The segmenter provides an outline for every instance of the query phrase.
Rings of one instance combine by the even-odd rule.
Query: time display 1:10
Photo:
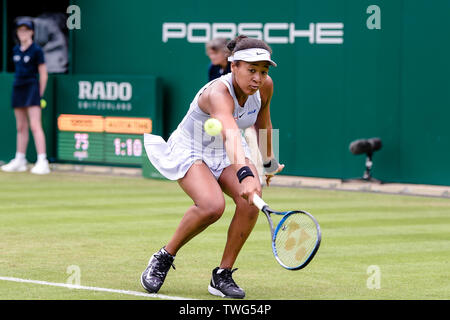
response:
[[[120,138],[116,138],[113,140],[114,146],[114,152],[116,156],[130,156],[141,157],[142,153],[142,144],[141,139],[136,139],[128,138],[123,140]]]

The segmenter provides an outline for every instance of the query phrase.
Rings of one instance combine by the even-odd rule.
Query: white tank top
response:
[[[240,106],[236,97],[232,82],[233,73],[229,73],[208,83],[200,89],[191,103],[188,111],[178,127],[185,135],[192,137],[193,134],[199,130],[205,135],[203,126],[204,122],[210,118],[210,115],[201,110],[198,104],[198,98],[204,91],[207,88],[216,81],[220,81],[226,85],[230,94],[234,100],[234,104],[233,116],[239,128],[243,130],[251,126],[255,123],[261,107],[261,99],[259,90],[254,94],[249,96],[243,107]],[[210,141],[212,139],[206,139]]]

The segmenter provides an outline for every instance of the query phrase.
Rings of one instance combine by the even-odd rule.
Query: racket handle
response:
[[[253,204],[257,207],[258,207],[259,210],[262,210],[264,206],[268,206],[267,205],[256,193],[253,196]]]

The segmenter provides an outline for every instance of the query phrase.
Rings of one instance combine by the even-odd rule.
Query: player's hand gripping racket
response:
[[[256,193],[253,197],[253,204],[257,207],[266,215],[270,226],[272,238],[272,247],[273,253],[276,259],[281,266],[289,270],[298,270],[304,268],[312,260],[320,245],[321,239],[321,232],[319,224],[313,216],[307,212],[303,211],[294,211],[280,212],[272,210]],[[275,229],[270,214],[282,215],[282,217]]]

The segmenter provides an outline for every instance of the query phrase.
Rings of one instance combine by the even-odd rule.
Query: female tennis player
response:
[[[37,44],[33,42],[34,26],[33,21],[26,19],[18,20],[16,32],[20,43],[13,48],[13,58],[15,65],[15,77],[13,85],[12,100],[12,105],[16,119],[17,137],[17,142],[15,158],[5,165],[1,167],[3,171],[12,172],[19,172],[27,170],[27,162],[25,156],[29,138],[29,125],[33,134],[37,155],[37,161],[31,172],[35,174],[48,174],[50,171],[46,153],[45,137],[41,121],[41,97],[43,96],[47,83],[48,76],[42,49]]]
[[[273,155],[270,112],[270,103],[273,92],[273,83],[268,74],[269,66],[277,66],[271,59],[271,48],[263,41],[243,36],[239,36],[228,43],[232,72],[210,82],[200,89],[191,104],[188,112],[178,127],[171,135],[167,143],[159,136],[145,134],[144,141],[147,155],[154,166],[168,179],[177,180],[182,189],[191,197],[194,203],[186,212],[172,237],[164,247],[150,257],[148,266],[141,276],[141,284],[148,292],[155,293],[160,289],[179,249],[190,240],[220,218],[225,208],[224,192],[234,200],[236,207],[234,215],[228,230],[227,240],[220,265],[212,271],[212,277],[208,290],[213,295],[232,298],[244,298],[245,293],[234,281],[232,277],[234,262],[257,221],[258,209],[252,202],[253,194],[261,195],[261,185],[255,166],[250,160],[250,151],[241,131],[250,126],[255,125],[257,129],[267,129],[267,144],[259,147],[263,155],[266,172],[270,177],[282,170],[285,165],[280,165]],[[211,117],[219,120],[222,124],[222,131],[220,135],[212,137],[205,133],[203,126],[204,122]]]
[[[206,53],[211,62],[208,69],[208,81],[211,81],[224,75],[231,72],[231,62],[227,60],[230,53],[228,47],[227,49],[228,40],[224,38],[216,38],[207,42],[205,46],[206,48]],[[262,181],[263,173],[261,159],[257,143],[257,135],[254,126],[250,126],[244,130],[244,136],[250,149],[252,158],[251,159],[257,170],[260,177],[260,181]]]

